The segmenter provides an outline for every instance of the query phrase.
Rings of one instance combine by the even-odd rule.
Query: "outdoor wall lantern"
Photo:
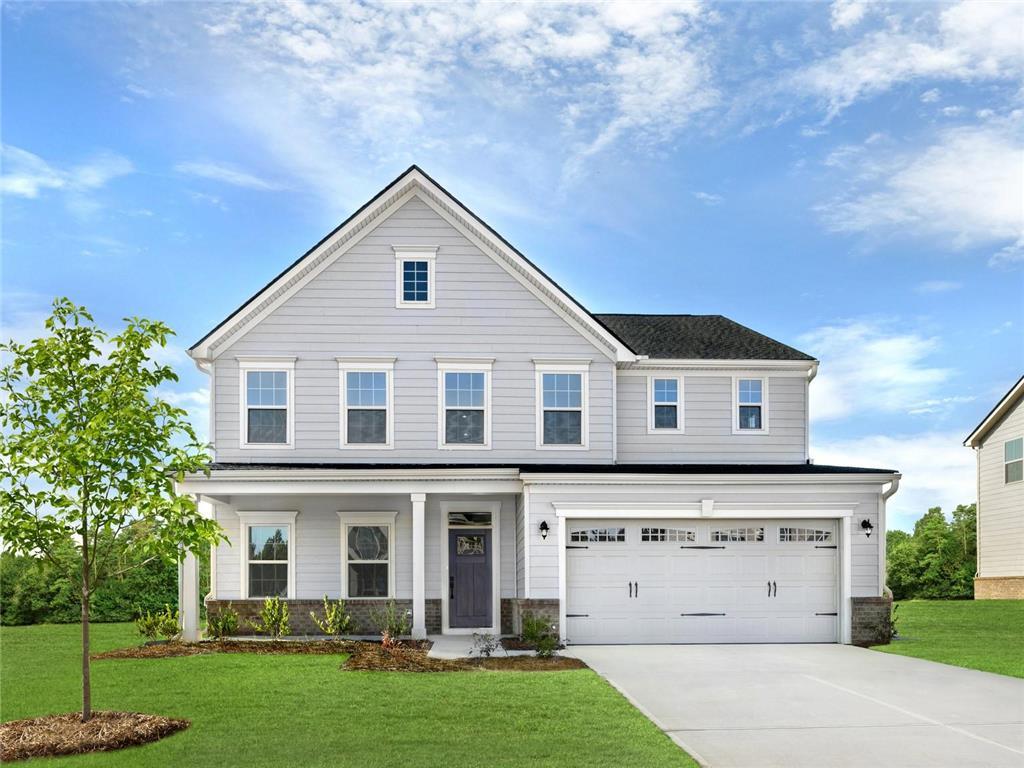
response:
[[[861,528],[865,531],[866,537],[870,538],[874,526],[869,519],[865,518],[861,523]]]
[[[542,540],[546,540],[549,530],[549,526],[546,519],[539,524],[539,530]]]

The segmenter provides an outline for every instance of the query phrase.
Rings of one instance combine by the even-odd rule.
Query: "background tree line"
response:
[[[976,504],[957,506],[949,520],[939,507],[933,507],[916,522],[912,533],[891,529],[887,536],[887,581],[895,599],[971,599],[973,595],[973,581],[976,570]]]

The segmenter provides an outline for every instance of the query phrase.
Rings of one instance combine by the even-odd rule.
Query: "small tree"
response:
[[[155,396],[156,388],[178,378],[170,367],[153,362],[148,355],[154,346],[165,346],[171,330],[161,322],[128,317],[124,330],[111,337],[98,328],[86,309],[62,298],[54,301],[52,314],[44,324],[48,334],[27,344],[11,342],[0,346],[6,362],[0,370],[0,537],[10,552],[41,555],[62,570],[72,561],[76,572],[65,574],[76,584],[81,596],[82,650],[82,721],[91,719],[89,623],[91,597],[104,580],[119,573],[116,543],[121,542],[138,556],[132,565],[157,559],[176,562],[185,550],[196,552],[224,538],[215,522],[201,517],[192,498],[176,494],[174,483],[186,473],[204,470],[208,457],[183,412]],[[80,559],[58,556],[70,540],[80,551]]]

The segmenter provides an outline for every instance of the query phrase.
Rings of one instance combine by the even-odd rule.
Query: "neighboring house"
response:
[[[1020,378],[963,443],[974,449],[977,457],[977,573],[974,583],[975,599],[1024,599],[1024,405],[1024,377]]]
[[[410,614],[413,635],[516,631],[526,610],[549,617],[570,643],[883,642],[888,638],[889,604],[884,584],[885,504],[900,479],[893,470],[814,465],[808,458],[808,388],[819,366],[814,358],[718,315],[594,315],[421,170],[414,165],[201,339],[189,352],[211,381],[210,432],[215,454],[209,475],[196,474],[180,484],[231,537],[213,552],[209,611],[231,604],[247,617],[271,594],[290,601],[293,631],[314,632],[308,616],[324,596],[345,598],[358,632],[374,632],[370,613],[390,599]],[[185,560],[181,602],[187,636],[197,634],[198,583],[194,558]]]

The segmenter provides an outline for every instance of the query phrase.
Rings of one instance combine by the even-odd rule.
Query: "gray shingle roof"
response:
[[[634,352],[654,359],[765,360],[815,360],[813,357],[720,315],[652,315],[630,314],[594,314],[596,318],[627,344]]]

